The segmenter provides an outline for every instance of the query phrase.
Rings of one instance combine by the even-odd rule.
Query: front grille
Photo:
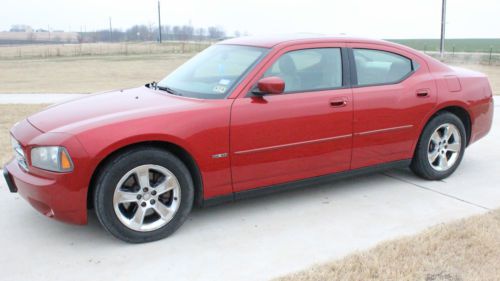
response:
[[[14,149],[14,154],[19,165],[22,168],[26,171],[28,170],[28,167],[25,155],[22,147],[18,141],[12,137],[11,136],[11,140],[13,151]]]

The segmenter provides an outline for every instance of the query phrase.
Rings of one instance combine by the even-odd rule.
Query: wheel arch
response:
[[[465,128],[466,134],[466,145],[467,147],[469,143],[471,138],[472,130],[472,123],[470,114],[465,108],[458,106],[449,106],[443,108],[437,112],[436,113],[435,115],[440,113],[443,112],[449,112],[457,116],[462,122]]]
[[[195,159],[186,149],[179,145],[172,142],[154,140],[156,141],[144,141],[128,144],[115,149],[107,154],[104,158],[99,161],[92,173],[88,187],[87,194],[87,209],[93,208],[93,199],[96,183],[101,171],[112,158],[126,151],[143,147],[155,147],[170,152],[180,159],[187,167],[192,177],[195,192],[194,197],[194,204],[197,206],[202,206],[204,198],[203,195],[203,183],[201,173],[198,165]]]
[[[426,125],[436,116],[444,112],[448,112],[453,114],[461,120],[464,125],[466,132],[466,146],[468,146],[471,138],[472,132],[472,126],[471,113],[467,110],[465,105],[453,103],[454,104],[449,104],[443,105],[435,109],[428,117],[423,120],[425,120],[420,127],[418,137],[413,146],[413,154],[417,148],[417,145],[420,138]]]

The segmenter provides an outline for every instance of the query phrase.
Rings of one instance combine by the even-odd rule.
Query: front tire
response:
[[[415,174],[423,178],[430,180],[441,180],[451,175],[458,167],[463,157],[466,146],[466,133],[465,128],[461,120],[454,114],[448,112],[438,113],[438,114],[428,122],[423,131],[418,142],[414,156],[410,167]]]
[[[126,242],[135,243],[151,242],[162,239],[170,235],[181,226],[192,209],[194,193],[193,181],[187,167],[176,157],[167,151],[152,147],[142,147],[129,150],[110,159],[101,171],[98,177],[94,195],[94,205],[98,219],[104,228],[114,236]]]

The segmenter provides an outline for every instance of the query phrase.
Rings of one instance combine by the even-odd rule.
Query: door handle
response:
[[[347,105],[347,100],[345,99],[331,99],[330,102],[330,106],[333,107],[343,107]]]
[[[420,89],[416,91],[417,98],[418,97],[428,97],[429,95],[429,90],[427,89]]]

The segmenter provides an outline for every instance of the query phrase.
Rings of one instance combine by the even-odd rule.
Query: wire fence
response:
[[[70,44],[53,44],[21,45],[0,46],[0,59],[4,60],[11,59],[34,59],[45,58],[68,57],[80,57],[89,56],[138,55],[167,54],[174,54],[197,53],[214,43],[207,41],[169,41],[161,44],[154,42],[133,42],[111,43],[92,43]]]
[[[446,63],[450,63],[473,64],[478,64],[500,66],[500,53],[488,52],[476,52],[478,53],[470,52],[445,52],[442,58],[439,52],[433,52],[425,51],[424,53],[442,61]]]

